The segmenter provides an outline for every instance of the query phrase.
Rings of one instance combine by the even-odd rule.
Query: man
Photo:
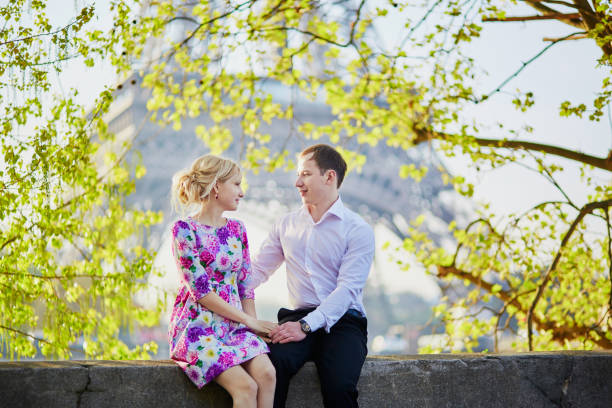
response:
[[[346,171],[346,163],[338,152],[330,146],[321,144],[307,147],[299,156],[296,186],[302,198],[303,207],[281,218],[274,226],[254,260],[250,286],[255,287],[265,281],[284,261],[286,265],[288,290],[294,310],[281,309],[278,314],[279,325],[271,334],[270,357],[276,369],[277,381],[274,402],[275,407],[284,407],[290,379],[308,360],[314,361],[318,370],[325,407],[357,407],[357,384],[367,352],[367,323],[362,298],[362,291],[369,273],[375,249],[373,230],[360,216],[344,207],[338,193]]]

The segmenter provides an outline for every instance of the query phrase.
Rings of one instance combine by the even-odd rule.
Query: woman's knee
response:
[[[240,380],[233,383],[231,387],[228,387],[228,391],[232,397],[234,401],[241,400],[255,401],[257,397],[258,386],[255,380],[248,376],[245,376],[240,378]]]
[[[260,387],[266,387],[273,386],[276,382],[276,372],[275,368],[272,363],[268,360],[266,360],[265,364],[262,364],[253,377]]]

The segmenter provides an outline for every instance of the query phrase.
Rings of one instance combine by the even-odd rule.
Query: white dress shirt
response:
[[[365,316],[362,294],[371,266],[375,250],[373,229],[358,215],[345,207],[339,197],[316,224],[305,206],[288,214],[277,221],[252,262],[252,275],[248,285],[253,289],[267,280],[271,274],[277,270],[284,260],[286,264],[289,296],[293,308],[317,307],[304,318],[313,331],[323,327],[328,333],[331,328],[350,308],[355,309]]]

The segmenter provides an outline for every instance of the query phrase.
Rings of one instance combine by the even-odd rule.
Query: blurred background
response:
[[[440,157],[430,145],[424,143],[407,150],[383,144],[343,146],[366,156],[366,164],[349,172],[341,189],[341,198],[347,206],[361,215],[375,229],[376,253],[364,295],[369,327],[368,346],[370,354],[416,353],[423,346],[444,344],[444,329],[431,310],[442,297],[441,283],[434,278],[405,251],[396,251],[406,236],[409,224],[420,215],[426,215],[422,228],[440,247],[453,248],[455,242],[447,226],[452,221],[463,227],[476,216],[476,207],[486,204],[501,215],[519,211],[558,193],[548,181],[534,176],[519,163],[485,171],[476,170],[464,156]],[[55,80],[58,89],[74,87],[79,89],[78,101],[86,106],[106,85],[115,87],[115,99],[106,118],[110,132],[117,134],[117,140],[130,140],[139,135],[135,153],[127,159],[146,166],[146,175],[136,181],[136,191],[127,198],[129,205],[139,209],[163,212],[163,222],[148,229],[138,239],[147,247],[157,251],[154,265],[162,274],[150,278],[149,289],[138,295],[138,303],[153,306],[158,298],[166,297],[168,308],[157,327],[122,331],[121,336],[129,345],[154,340],[159,346],[155,359],[169,358],[166,331],[171,306],[178,288],[177,272],[171,252],[169,226],[179,217],[170,206],[171,176],[210,150],[196,135],[196,125],[213,125],[213,120],[205,115],[184,119],[180,130],[158,126],[148,120],[147,102],[151,92],[141,87],[145,71],[134,71],[130,77],[116,77],[113,70],[102,61],[91,68],[76,64],[68,65]],[[540,96],[527,114],[507,109],[511,96],[502,93],[483,108],[467,109],[460,114],[494,126],[496,122],[529,123],[537,132],[539,142],[559,145],[602,157],[612,146],[610,110],[605,120],[594,122],[567,117],[560,120],[556,107],[560,99],[590,100],[598,90],[606,71],[593,65],[601,50],[592,42],[571,41],[557,46],[512,81],[511,88],[532,89]],[[468,49],[487,74],[479,85],[484,90],[491,90],[544,46],[533,39],[565,33],[563,25],[551,20],[536,24],[490,25]],[[293,185],[296,177],[292,171],[278,170],[274,172],[248,172],[245,176],[247,190],[239,210],[227,215],[243,220],[247,228],[252,254],[256,252],[277,217],[300,206],[300,198]],[[318,124],[328,124],[334,117],[327,104],[291,94],[280,84],[268,80],[263,87],[282,105],[294,104],[294,118]],[[260,319],[275,320],[277,309],[288,305],[284,264],[270,280],[256,290],[256,304]],[[314,141],[301,136],[285,122],[273,121],[261,130],[271,135],[270,150],[287,149],[292,156],[310,144],[331,142],[324,138]],[[80,5],[57,0],[50,2],[49,10],[52,23],[59,26],[70,20]],[[455,192],[453,186],[442,182],[441,169],[451,174],[463,176],[477,186],[473,197],[467,198]],[[568,192],[580,196],[583,192],[577,164],[564,162],[563,188]],[[381,41],[393,41],[405,16],[390,15],[385,26],[376,27]],[[418,183],[412,179],[400,177],[398,170],[405,163],[429,168],[425,178]],[[95,1],[97,12],[94,23],[104,30],[110,26],[107,1]],[[238,160],[242,157],[242,145],[236,140],[223,155]],[[493,339],[483,337],[474,351],[491,350]],[[511,350],[512,337],[503,337],[499,345],[500,351]],[[450,292],[459,297],[468,292],[460,281]],[[406,10],[416,20],[424,15],[423,6]],[[234,134],[240,134],[240,122],[227,124]],[[447,351],[462,350],[461,343],[455,343],[456,349]],[[176,33],[186,29],[177,23]],[[157,45],[151,42],[151,54]],[[596,172],[595,177],[609,177]]]

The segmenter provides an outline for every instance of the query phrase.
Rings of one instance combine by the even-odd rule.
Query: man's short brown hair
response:
[[[306,156],[312,153],[311,159],[313,159],[319,168],[322,176],[327,170],[334,170],[337,176],[337,187],[340,188],[346,173],[347,165],[345,161],[340,154],[340,153],[330,146],[325,144],[317,144],[308,147],[300,153],[300,157]]]

